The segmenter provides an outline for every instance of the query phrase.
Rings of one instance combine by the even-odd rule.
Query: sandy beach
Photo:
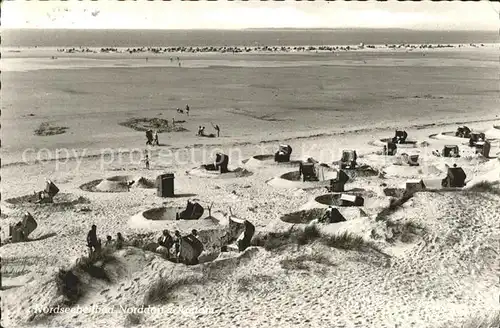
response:
[[[20,53],[8,52],[2,62],[2,142],[2,241],[9,228],[28,210],[39,223],[28,242],[3,244],[0,250],[2,261],[2,324],[6,327],[129,327],[191,327],[471,327],[465,323],[498,314],[500,211],[500,132],[497,48],[493,47],[406,51],[369,51],[330,53],[249,54],[179,54],[181,66],[169,56],[137,54],[62,54],[52,50],[23,49]],[[216,239],[229,216],[253,222],[257,237],[293,229],[304,230],[305,224],[284,222],[283,215],[329,207],[317,200],[329,193],[321,183],[306,184],[282,178],[299,168],[252,156],[274,154],[281,143],[292,145],[292,160],[312,158],[335,169],[343,150],[356,149],[359,161],[374,171],[373,175],[354,174],[346,185],[346,192],[359,192],[366,200],[360,208],[341,209],[346,222],[318,225],[320,236],[301,245],[291,239],[278,247],[263,246],[256,241],[243,252],[204,253],[205,262],[191,266],[173,263],[139,247],[128,246],[114,254],[114,261],[104,265],[108,280],[81,274],[84,293],[71,307],[95,310],[42,315],[35,311],[65,304],[55,279],[59,268],[72,268],[86,253],[85,236],[94,223],[101,238],[121,232],[127,240],[142,238],[156,241],[164,228],[188,233],[194,228]],[[91,192],[81,186],[112,177],[139,177],[152,182],[162,173],[174,173],[176,198],[158,198],[155,187],[134,187],[128,192]],[[197,199],[206,210],[210,205],[217,220],[147,220],[142,212],[157,207],[184,207],[188,199]],[[134,118],[163,119],[183,129],[159,134],[160,146],[146,146],[145,133],[121,124]],[[456,129],[463,124],[486,135],[493,145],[487,158],[477,155],[466,139],[453,136]],[[49,178],[61,189],[53,204],[37,205],[15,200],[42,189]],[[403,191],[408,179],[423,179],[428,188],[414,194],[398,207],[392,206],[388,189]],[[398,148],[397,156],[382,156],[383,138],[392,138],[395,129],[405,130],[415,146]],[[218,151],[229,155],[230,174],[197,175],[199,165],[208,163]],[[440,183],[454,163],[463,168],[467,176],[465,187],[445,191]],[[337,247],[332,238],[346,232],[363,238],[362,247]],[[461,158],[436,157],[431,152],[456,143],[460,149]],[[151,291],[161,281],[168,281],[167,297],[151,302]],[[221,125],[221,137],[209,138],[196,136],[199,125],[214,133],[211,123]],[[419,166],[394,164],[402,153],[419,154]],[[144,168],[144,151],[150,155],[150,170]],[[175,111],[189,105],[189,115]],[[150,306],[144,314],[133,312]]]

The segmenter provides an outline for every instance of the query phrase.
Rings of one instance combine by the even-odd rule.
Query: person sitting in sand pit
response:
[[[173,241],[174,249],[174,255],[177,261],[178,261],[179,257],[180,247],[182,236],[179,231],[180,230],[175,230],[174,235]]]
[[[117,234],[116,244],[115,242],[116,249],[120,249],[123,248],[125,242],[123,237],[121,233],[119,231]]]
[[[165,256],[168,259],[170,256],[170,248],[172,247],[173,243],[173,239],[171,235],[169,234],[168,230],[163,230],[163,235],[158,239],[158,243],[159,245],[156,250],[156,252],[161,254]]]
[[[201,242],[198,238],[198,233],[196,229],[193,229],[191,233],[187,236],[185,238],[189,240],[193,245],[197,245],[200,250],[204,249],[203,248],[203,244]],[[185,264],[193,265],[195,265],[199,264],[199,260],[198,257],[194,257],[192,260]]]
[[[130,181],[128,181],[127,184],[127,191],[130,192],[130,190],[131,186],[136,182],[132,180]]]
[[[105,247],[109,247],[113,246],[114,243],[111,236],[109,235],[107,235],[105,245]]]
[[[92,257],[96,251],[97,252],[100,248],[100,246],[97,238],[96,231],[96,226],[94,223],[91,228],[87,235],[87,246],[89,249],[89,257]]]

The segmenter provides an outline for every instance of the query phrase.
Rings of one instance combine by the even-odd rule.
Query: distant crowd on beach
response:
[[[362,43],[358,45],[335,46],[331,45],[307,46],[214,46],[192,47],[194,46],[184,47],[147,47],[125,48],[104,47],[99,49],[94,49],[83,47],[77,47],[57,49],[58,52],[71,53],[127,53],[131,54],[136,53],[152,53],[156,54],[167,53],[230,53],[234,54],[239,53],[264,52],[299,52],[322,51],[349,51],[367,49],[430,49],[472,47],[484,47],[484,44],[459,44],[455,45],[449,44],[403,44],[367,45]],[[179,57],[177,57],[177,62],[179,62]]]

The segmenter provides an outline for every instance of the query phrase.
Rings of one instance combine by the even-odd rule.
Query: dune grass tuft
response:
[[[469,188],[468,191],[471,192],[476,192],[491,193],[496,195],[500,195],[500,188],[498,187],[499,183],[486,181],[482,181]]]

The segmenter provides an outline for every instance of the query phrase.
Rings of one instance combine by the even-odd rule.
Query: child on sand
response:
[[[155,145],[159,146],[158,133],[156,129],[153,134],[153,145]]]
[[[145,158],[144,160],[146,169],[149,170],[150,166],[149,157],[146,153]]]

